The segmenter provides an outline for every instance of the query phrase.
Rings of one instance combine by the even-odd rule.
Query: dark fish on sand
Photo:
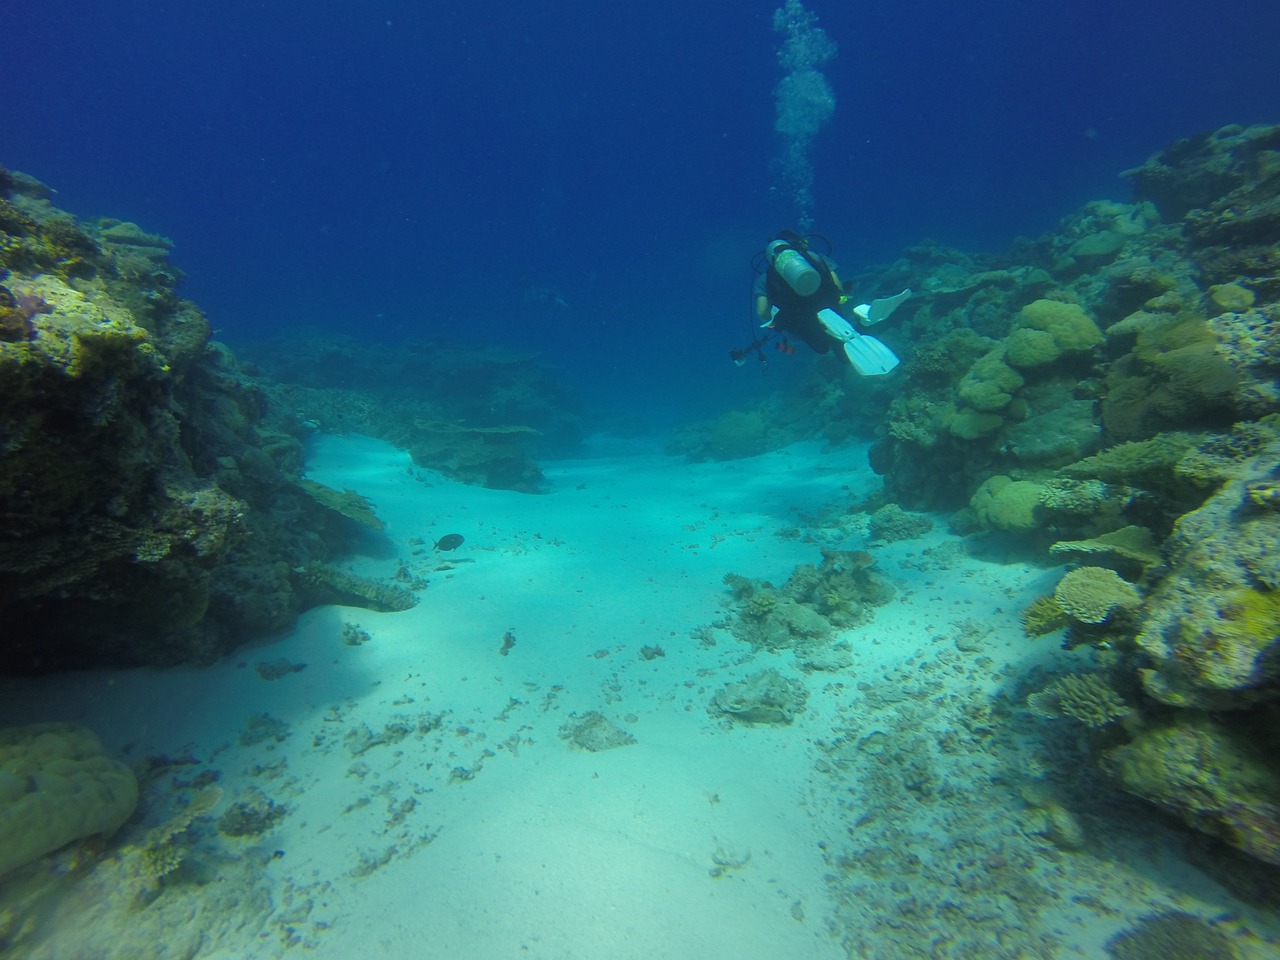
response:
[[[464,536],[455,533],[453,534],[447,534],[434,542],[434,549],[441,551],[451,551],[457,548],[464,542]]]

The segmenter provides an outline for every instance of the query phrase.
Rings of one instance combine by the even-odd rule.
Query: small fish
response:
[[[464,536],[455,533],[453,534],[447,534],[434,542],[434,549],[441,551],[451,551],[457,548],[464,542]]]

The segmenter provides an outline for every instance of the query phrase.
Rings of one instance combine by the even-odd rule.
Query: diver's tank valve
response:
[[[813,295],[821,285],[821,276],[808,260],[797,250],[785,240],[775,240],[767,246],[765,252],[768,260],[795,293],[803,298]]]

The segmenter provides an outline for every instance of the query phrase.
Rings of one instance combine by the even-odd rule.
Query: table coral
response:
[[[1084,566],[1068,572],[1055,588],[1054,597],[1064,612],[1074,619],[1086,624],[1097,624],[1106,621],[1116,607],[1126,611],[1137,607],[1142,599],[1136,587],[1108,568],[1093,566]]]

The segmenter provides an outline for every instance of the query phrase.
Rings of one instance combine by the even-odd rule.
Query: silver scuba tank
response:
[[[797,295],[807,297],[815,293],[821,285],[821,275],[799,251],[785,240],[775,240],[768,245],[765,251],[768,261]]]

